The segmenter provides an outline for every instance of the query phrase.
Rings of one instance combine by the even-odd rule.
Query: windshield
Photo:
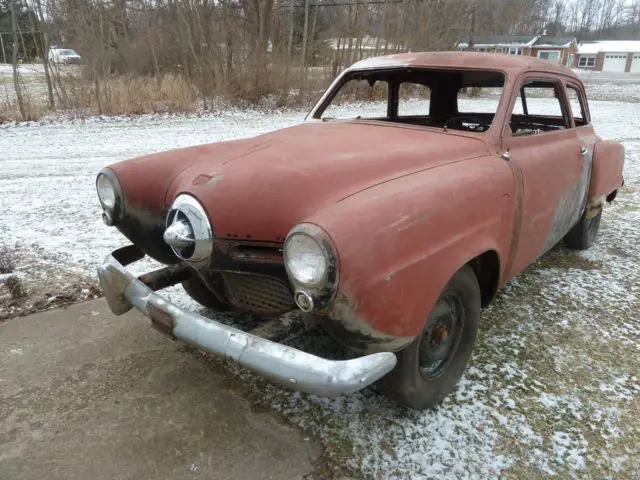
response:
[[[504,87],[504,75],[498,72],[475,70],[450,70],[436,69],[397,68],[377,71],[355,72],[346,75],[343,80],[329,96],[329,100],[316,110],[314,117],[325,121],[355,119],[363,119],[478,132],[487,131],[493,122]]]
[[[67,56],[76,55],[78,54],[73,50],[67,49],[60,51],[61,55]]]

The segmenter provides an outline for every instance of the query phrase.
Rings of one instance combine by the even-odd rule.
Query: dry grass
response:
[[[83,116],[98,115],[132,115],[150,113],[174,113],[195,111],[198,103],[198,91],[184,76],[177,74],[166,74],[160,77],[134,76],[113,76],[99,82],[71,75],[61,76],[54,83],[57,109]],[[26,120],[37,120],[47,113],[52,113],[47,107],[46,85],[43,78],[23,84],[24,103],[27,114]],[[13,85],[6,85],[4,98],[0,101],[0,122],[25,120],[22,116],[15,97],[12,93]]]
[[[25,116],[21,114],[16,98],[12,76],[0,76],[0,123],[39,119],[48,114],[63,112],[74,117],[83,117],[95,115],[136,115],[154,113],[183,113],[194,112],[215,98],[223,98],[233,105],[247,105],[262,104],[265,98],[276,100],[276,106],[295,106],[312,102],[331,83],[333,76],[331,69],[315,67],[309,71],[301,94],[301,70],[292,68],[288,75],[280,68],[270,68],[268,88],[258,92],[255,88],[253,74],[234,77],[233,85],[216,84],[213,79],[201,79],[193,82],[181,71],[163,73],[159,75],[126,75],[114,74],[97,81],[88,69],[64,67],[53,74],[53,85],[56,108],[52,112],[47,103],[47,89],[44,74],[33,74],[19,77],[24,102]]]
[[[89,114],[117,115],[130,114],[140,114],[158,112],[185,112],[193,110],[197,102],[197,89],[182,76],[177,74],[166,74],[159,77],[147,77],[113,76],[101,81],[95,81],[69,76],[58,84],[59,95],[64,108],[87,112]]]

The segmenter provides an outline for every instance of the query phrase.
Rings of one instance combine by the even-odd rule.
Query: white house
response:
[[[600,41],[585,43],[581,43],[578,47],[578,51],[574,65],[576,68],[601,71],[640,73],[640,41]]]

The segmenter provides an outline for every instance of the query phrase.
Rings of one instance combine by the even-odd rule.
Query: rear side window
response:
[[[551,131],[567,129],[570,125],[565,102],[559,82],[548,80],[532,80],[524,82],[519,91],[510,120],[511,131],[514,136],[539,134]]]
[[[571,112],[574,118],[575,125],[578,126],[586,125],[588,123],[585,105],[580,90],[576,87],[571,85],[567,85],[568,100],[571,108]]]

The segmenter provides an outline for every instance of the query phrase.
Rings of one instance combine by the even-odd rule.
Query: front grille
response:
[[[223,276],[229,302],[236,307],[243,310],[258,314],[271,315],[276,315],[281,314],[292,309],[294,305],[293,295],[287,285],[282,281],[274,277],[251,274],[245,274],[225,273]]]

